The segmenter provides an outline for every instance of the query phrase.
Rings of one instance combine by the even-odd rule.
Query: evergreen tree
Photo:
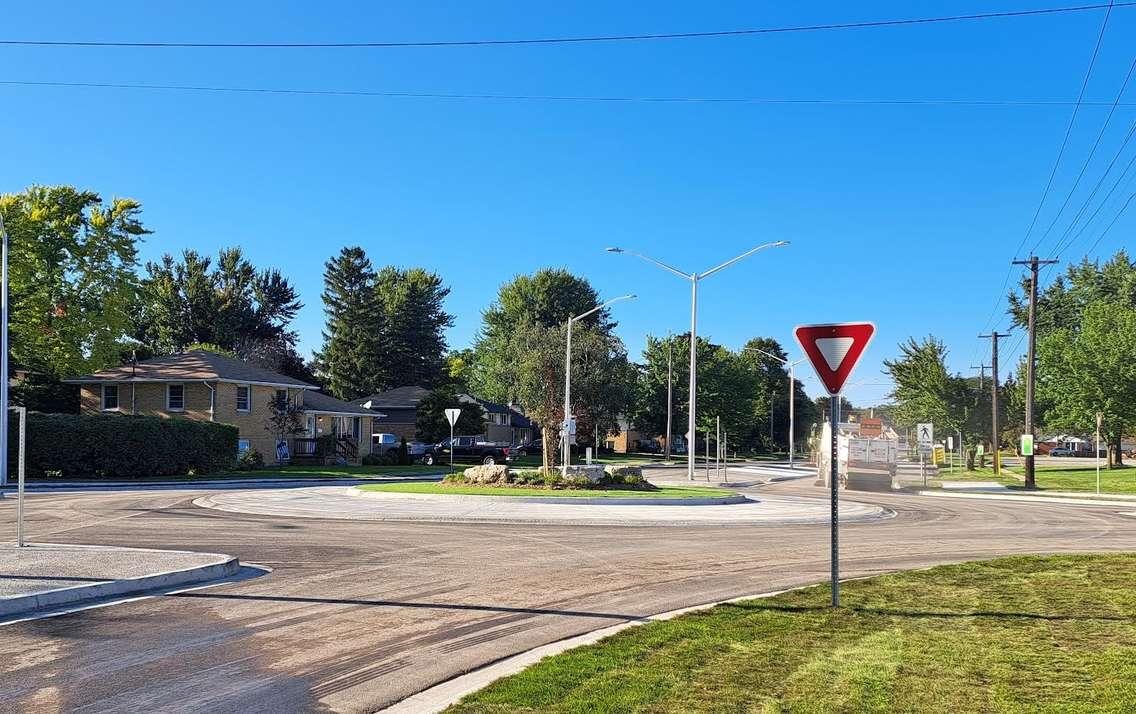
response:
[[[143,283],[144,298],[138,336],[156,354],[170,354],[183,351],[193,344],[210,344],[257,365],[303,379],[312,378],[295,349],[296,334],[287,328],[302,306],[292,285],[275,269],[257,270],[243,255],[239,248],[221,249],[216,262],[192,250],[183,251],[179,261],[166,254],[159,262],[146,264],[147,277]]]
[[[318,369],[332,394],[342,399],[350,400],[360,398],[386,388],[390,381],[383,356],[384,315],[376,296],[376,273],[361,247],[347,247],[325,264],[323,300],[326,318],[323,347],[316,359]]]
[[[450,291],[444,286],[440,277],[421,268],[402,270],[389,265],[377,273],[375,294],[384,317],[386,351],[383,357],[387,374],[391,375],[393,381],[386,388],[408,385],[431,387],[442,382],[445,370],[444,354],[446,349],[444,330],[452,325],[453,317],[444,311],[444,301]]]

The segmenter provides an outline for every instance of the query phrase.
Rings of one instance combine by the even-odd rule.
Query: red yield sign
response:
[[[830,395],[839,394],[870,341],[875,331],[875,325],[868,322],[798,326],[794,331],[795,337]]]

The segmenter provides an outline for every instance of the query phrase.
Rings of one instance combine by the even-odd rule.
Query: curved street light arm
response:
[[[777,247],[781,247],[789,245],[789,241],[779,241],[760,245],[752,249],[700,274],[696,274],[693,278],[699,280],[707,277],[757,252],[767,248]]]
[[[619,248],[606,248],[607,252],[620,253],[625,253],[637,257],[664,269],[671,273],[688,280],[693,280],[699,277],[693,274],[685,273],[663,262],[651,257],[637,252]]]

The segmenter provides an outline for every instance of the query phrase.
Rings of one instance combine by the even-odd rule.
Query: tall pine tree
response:
[[[384,319],[386,352],[383,357],[391,382],[388,387],[413,385],[431,388],[443,381],[445,368],[444,355],[446,348],[444,330],[452,324],[453,317],[444,311],[443,303],[450,291],[443,284],[439,276],[420,268],[401,270],[390,265],[379,271],[376,277],[376,294]]]
[[[383,311],[376,297],[376,274],[362,247],[347,247],[325,264],[323,300],[326,317],[323,348],[315,359],[331,394],[350,401],[386,388],[390,382],[388,365],[383,358],[385,322]]]

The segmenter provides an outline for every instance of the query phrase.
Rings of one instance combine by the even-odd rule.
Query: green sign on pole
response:
[[[1021,434],[1020,453],[1023,456],[1034,456],[1034,436],[1031,434]]]

